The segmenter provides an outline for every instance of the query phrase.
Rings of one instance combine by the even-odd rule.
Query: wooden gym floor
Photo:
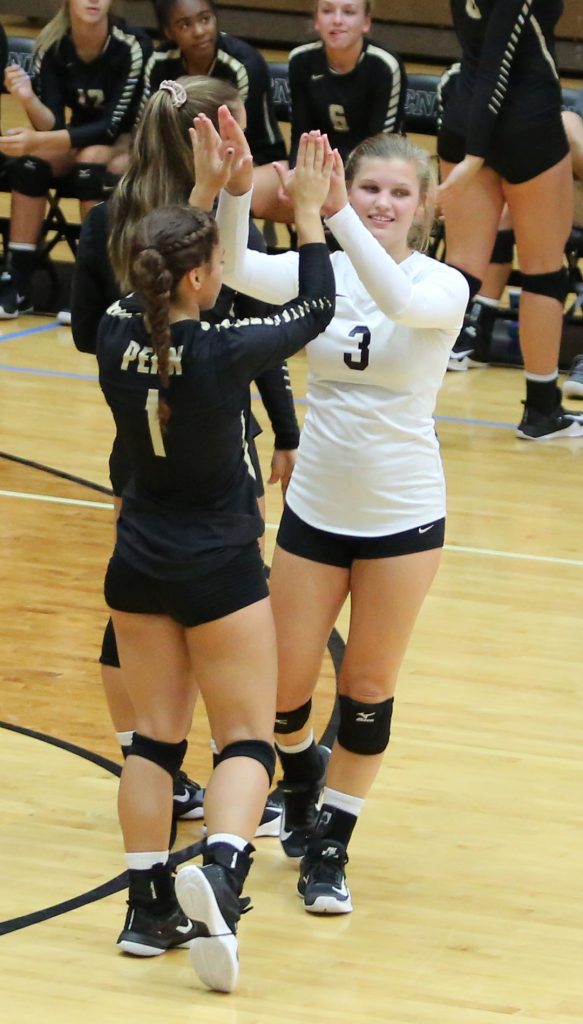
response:
[[[312,919],[294,894],[295,874],[272,839],[259,839],[251,888],[256,910],[241,925],[241,981],[238,993],[226,998],[202,991],[182,950],[146,963],[118,955],[114,943],[124,915],[125,893],[110,882],[125,868],[116,818],[116,778],[106,760],[120,761],[100,689],[97,656],[106,617],[100,585],[113,538],[108,495],[30,464],[34,463],[106,487],[111,424],[97,385],[94,359],[76,352],[68,330],[38,316],[0,324],[0,451],[26,462],[0,457],[2,563],[0,659],[3,707],[0,727],[0,809],[1,819],[0,990],[5,1024],[122,1021],[129,1023],[167,1019],[228,1024],[300,1021],[411,1024],[500,1024],[511,1016],[528,1023],[573,1024],[583,1017],[581,874],[583,696],[580,665],[583,515],[579,504],[583,441],[531,445],[513,438],[523,392],[520,371],[497,368],[447,376],[439,402],[438,425],[449,486],[447,547],[440,573],[423,610],[400,680],[390,753],[355,834],[348,871],[356,912],[344,919]],[[209,769],[208,730],[198,711],[186,765],[203,782]],[[316,702],[321,726],[327,719],[333,693],[333,669],[328,662]],[[270,556],[280,509],[279,494],[269,488],[267,547]],[[304,409],[305,358],[293,359],[292,374],[300,417]],[[199,825],[181,823],[176,850],[199,839]],[[96,763],[65,747],[49,745],[36,732],[99,756]],[[260,452],[267,469],[271,436],[267,427]],[[61,904],[63,912],[46,919],[46,908]],[[84,903],[93,889],[104,898]]]
[[[90,484],[106,489],[112,426],[97,384],[95,360],[75,351],[69,331],[48,318],[28,317],[0,324],[0,536],[1,540],[0,725],[0,1011],[3,1024],[98,1024],[113,1020],[133,1024],[171,1020],[207,1024],[338,1024],[500,1024],[514,1018],[525,1024],[577,1024],[583,1017],[581,897],[583,803],[583,687],[580,664],[583,576],[581,484],[583,441],[530,444],[514,439],[523,387],[519,370],[497,368],[447,376],[440,396],[437,423],[450,490],[447,545],[439,575],[421,615],[401,676],[390,751],[351,845],[349,876],[356,911],[345,918],[315,919],[305,914],[294,892],[296,875],[272,839],[259,839],[250,889],[256,910],[241,922],[241,983],[232,997],[204,992],[190,968],[186,950],[143,962],[119,955],[114,945],[125,911],[123,851],[116,818],[116,768],[120,759],[101,691],[97,661],[106,614],[101,584],[113,537],[110,497]],[[208,728],[198,709],[186,762],[190,774],[204,783],[209,771]],[[334,697],[334,669],[327,658],[315,706],[323,729]],[[267,561],[271,554],[282,502],[270,487],[267,506]],[[305,358],[299,355],[290,366],[300,419],[305,407]],[[198,841],[201,826],[194,822],[179,825],[177,852]],[[256,412],[265,429],[259,448],[267,472],[272,437],[261,405],[255,400]],[[7,97],[3,97],[3,126],[19,123]],[[342,611],[337,630],[346,635],[347,610]]]

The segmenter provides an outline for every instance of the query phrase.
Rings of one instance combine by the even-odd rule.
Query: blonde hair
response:
[[[436,176],[430,153],[411,142],[406,137],[395,134],[379,134],[363,140],[350,154],[345,167],[346,182],[349,190],[363,160],[377,158],[387,160],[399,159],[414,165],[420,192],[420,200],[424,208],[424,215],[422,221],[415,221],[411,226],[407,240],[410,247],[424,252],[428,247],[434,221]]]
[[[43,27],[36,39],[33,53],[38,54],[44,53],[69,31],[71,24],[69,6],[69,0],[64,0],[64,2],[52,19]]]
[[[114,274],[124,293],[130,287],[129,276],[130,251],[136,228],[143,217],[157,207],[186,203],[194,184],[193,156],[188,132],[196,115],[204,112],[217,127],[219,106],[226,104],[233,114],[241,101],[238,90],[229,82],[204,76],[192,76],[179,79],[186,92],[186,101],[180,106],[175,105],[173,95],[163,88],[150,97],[139,122],[132,148],[128,170],[117,186],[111,200],[109,242],[109,255]]]

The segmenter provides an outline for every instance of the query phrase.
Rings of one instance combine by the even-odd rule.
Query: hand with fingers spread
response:
[[[234,154],[230,177],[226,187],[228,192],[233,195],[243,195],[251,189],[253,182],[253,158],[244,132],[240,125],[227,106],[223,105],[218,109],[219,128],[220,136],[223,144],[233,150]]]
[[[195,185],[189,198],[189,204],[203,209],[210,210],[219,191],[226,186],[231,174],[235,156],[234,149],[223,142],[210,119],[203,113],[194,118],[193,128],[189,129],[189,133],[193,152]]]

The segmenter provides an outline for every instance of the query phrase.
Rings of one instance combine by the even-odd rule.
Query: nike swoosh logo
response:
[[[188,919],[188,923],[184,925],[177,925],[175,930],[183,934],[188,934],[191,930],[193,926],[192,922]]]
[[[324,78],[324,74],[312,74],[310,77],[312,81],[315,81],[320,80]]]
[[[190,794],[186,788],[183,794],[173,794],[173,801],[180,803],[186,803],[190,798]]]
[[[418,528],[418,530],[419,534],[423,534],[427,532],[432,529],[435,525],[436,524],[430,524],[429,526],[422,528]]]
[[[284,841],[288,839],[292,836],[292,832],[288,831],[283,828],[281,828],[280,833],[280,837],[282,841]]]

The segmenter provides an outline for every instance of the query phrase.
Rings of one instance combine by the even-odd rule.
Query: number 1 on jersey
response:
[[[369,350],[371,338],[370,332],[368,328],[364,326],[356,326],[350,332],[349,337],[355,337],[362,334],[362,337],[358,344],[360,355],[360,359],[355,359],[351,353],[344,353],[343,357],[345,365],[351,369],[358,371],[363,371],[369,366]]]
[[[153,450],[155,455],[159,457],[166,457],[166,453],[158,414],[158,410],[159,392],[154,389],[149,389],[147,394],[146,403],[146,410],[149,432]]]

